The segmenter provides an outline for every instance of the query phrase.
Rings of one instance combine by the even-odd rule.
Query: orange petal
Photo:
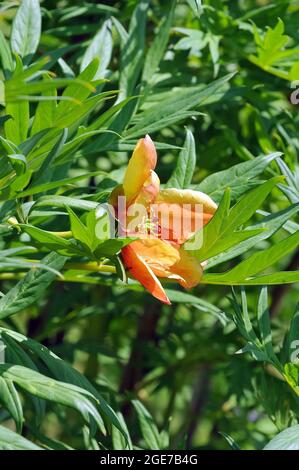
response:
[[[126,266],[129,270],[133,277],[137,279],[153,296],[164,303],[169,305],[170,302],[159,280],[156,276],[152,270],[142,257],[136,249],[136,242],[132,242],[131,244],[127,246],[122,249],[122,257]]]
[[[123,186],[125,195],[127,198],[127,204],[129,204],[138,194],[146,181],[150,176],[152,170],[156,167],[157,157],[155,147],[150,137],[148,135],[144,138],[139,140],[135,148],[129,163],[125,174]]]
[[[138,196],[134,199],[134,204],[138,203],[147,206],[155,201],[159,192],[160,186],[160,181],[158,175],[152,170],[151,169],[149,177],[147,178],[139,192]]]
[[[173,246],[169,243],[163,240],[156,238],[144,238],[139,240],[135,241],[130,244],[138,254],[154,273],[156,275],[160,277],[167,277],[170,271],[169,270],[171,266],[172,266],[180,260],[180,256],[178,250]]]
[[[203,227],[212,217],[218,207],[211,198],[202,192],[191,190],[181,190],[173,188],[174,189],[166,189],[159,192],[156,202],[156,209],[162,231],[162,238],[175,241],[180,244],[184,243],[188,239],[197,231]]]
[[[179,249],[180,260],[174,265],[170,269],[172,275],[169,276],[169,278],[173,278],[178,280],[182,287],[187,288],[191,288],[199,284],[202,277],[203,272],[203,268],[199,262],[196,258],[192,256],[182,248]]]
[[[188,189],[182,189],[171,188],[167,189],[160,190],[158,201],[162,202],[180,204],[201,204],[203,207],[203,211],[204,213],[213,215],[217,209],[217,205],[209,196],[202,192],[194,190]]]

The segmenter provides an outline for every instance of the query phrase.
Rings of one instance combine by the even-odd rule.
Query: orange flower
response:
[[[155,297],[166,304],[171,304],[158,278],[176,279],[183,287],[190,288],[198,284],[202,278],[203,268],[199,261],[184,249],[183,243],[208,222],[216,211],[217,207],[210,197],[200,191],[173,189],[160,189],[160,180],[154,171],[157,161],[157,155],[152,139],[148,135],[144,138],[139,140],[128,165],[125,175],[123,185],[117,187],[113,192],[110,199],[117,212],[123,232],[128,236],[135,236],[139,238],[122,249],[122,257],[125,265],[131,274],[135,278]],[[120,210],[119,196],[124,196],[125,202]]]

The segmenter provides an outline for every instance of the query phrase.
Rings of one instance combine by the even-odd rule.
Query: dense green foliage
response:
[[[0,449],[216,449],[298,448],[299,400],[298,219],[299,201],[298,129],[299,75],[299,2],[290,0],[151,0],[103,2],[81,2],[42,0],[0,1],[0,359]],[[122,180],[128,159],[138,139],[150,133],[159,154],[157,173],[165,187],[198,189],[211,196],[218,205],[217,213],[203,229],[203,245],[191,253],[201,262],[209,260],[200,285],[188,292],[171,283],[164,284],[172,306],[162,305],[147,293],[137,281],[127,277],[120,254],[121,248],[132,240],[96,236],[96,209]]]

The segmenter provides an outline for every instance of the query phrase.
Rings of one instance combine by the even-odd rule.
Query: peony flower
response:
[[[192,288],[200,282],[203,272],[203,265],[182,245],[188,240],[210,220],[218,207],[210,197],[203,193],[195,190],[170,188],[161,189],[159,179],[154,170],[157,163],[156,149],[149,135],[139,140],[128,164],[123,183],[112,192],[110,200],[117,212],[122,235],[133,236],[139,238],[122,249],[121,254],[124,263],[131,275],[135,278],[155,297],[166,304],[171,304],[160,282],[159,278],[176,280],[183,288]]]

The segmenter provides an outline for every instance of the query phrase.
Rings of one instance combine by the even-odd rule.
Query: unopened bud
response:
[[[15,218],[17,217],[10,217],[7,221],[9,224],[15,226],[15,225],[19,225],[19,223],[17,219]]]

